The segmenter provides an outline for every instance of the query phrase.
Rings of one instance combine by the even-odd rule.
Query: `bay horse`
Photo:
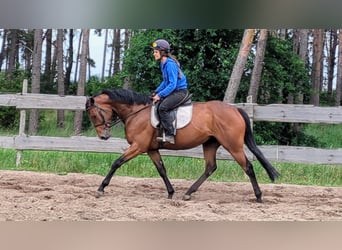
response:
[[[163,181],[166,186],[168,194],[168,198],[171,199],[174,193],[174,189],[167,175],[166,169],[158,149],[182,150],[193,148],[202,144],[205,163],[205,171],[199,178],[187,191],[182,198],[190,201],[192,193],[196,192],[203,182],[217,169],[216,158],[217,149],[221,146],[226,149],[241,167],[250,179],[256,198],[256,202],[262,202],[262,193],[259,187],[253,167],[250,161],[246,157],[243,146],[245,144],[263,166],[272,182],[280,175],[265,157],[256,144],[252,131],[249,118],[245,111],[232,105],[220,101],[194,102],[192,118],[189,124],[182,129],[178,129],[175,139],[175,144],[166,143],[162,144],[156,140],[158,130],[151,125],[150,118],[152,103],[151,96],[124,89],[115,89],[113,90],[105,90],[93,96],[87,98],[86,105],[86,110],[90,119],[94,126],[98,136],[103,140],[107,140],[111,135],[110,129],[114,123],[120,122],[124,123],[126,140],[130,145],[119,158],[115,160],[111,166],[110,170],[99,187],[96,193],[96,197],[103,196],[105,187],[109,185],[110,181],[117,169],[126,162],[139,155],[145,153],[150,157]]]

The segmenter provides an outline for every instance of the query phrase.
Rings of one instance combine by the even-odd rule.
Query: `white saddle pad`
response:
[[[176,120],[174,121],[174,125],[176,129],[179,129],[185,127],[191,121],[192,117],[192,104],[189,105],[181,106],[176,109],[175,108],[176,116]],[[157,127],[159,124],[160,123],[159,118],[156,114],[155,105],[153,105],[151,109],[151,123],[154,128],[158,128]]]

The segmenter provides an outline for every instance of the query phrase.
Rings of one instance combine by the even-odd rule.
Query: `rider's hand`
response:
[[[152,98],[153,102],[156,102],[160,100],[160,98],[156,93]]]

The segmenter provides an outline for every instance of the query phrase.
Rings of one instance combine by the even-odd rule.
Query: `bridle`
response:
[[[110,128],[115,125],[119,123],[121,120],[117,115],[113,109],[112,112],[113,112],[111,121],[106,121],[102,112],[109,112],[108,110],[104,110],[104,109],[94,104],[85,109],[87,110],[87,111],[91,109],[96,108],[102,120],[102,122],[98,124],[94,124],[94,127],[105,126],[106,128]]]

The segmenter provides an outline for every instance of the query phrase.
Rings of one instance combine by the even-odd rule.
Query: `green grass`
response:
[[[2,149],[0,152],[0,156],[2,160],[1,169],[20,170],[24,170],[64,174],[72,172],[77,173],[98,174],[103,176],[107,174],[111,165],[119,156],[118,154],[93,153],[81,152],[61,152],[39,151],[24,151],[22,164],[16,168],[15,164],[16,150]],[[342,186],[342,166],[297,164],[289,163],[276,163],[274,165],[281,174],[280,178],[276,180],[276,183],[282,183],[306,185],[333,186]],[[193,180],[198,178],[204,172],[204,160],[195,158],[164,156],[163,158],[169,178],[174,179],[188,179]],[[117,170],[116,175],[139,177],[159,177],[158,173],[149,157],[145,155],[141,155],[124,164],[122,167]],[[220,160],[218,163],[218,170],[208,179],[214,181],[239,182],[250,181],[238,164],[233,161],[228,161]],[[259,183],[271,183],[265,171],[258,162],[254,162],[254,167]]]
[[[305,133],[314,137],[317,138],[320,143],[320,147],[329,148],[342,148],[342,125],[340,124],[309,124],[309,125],[305,127]]]
[[[119,156],[118,154],[78,152],[24,151],[21,166],[15,166],[16,151],[8,149],[0,149],[0,156],[1,162],[0,169],[24,170],[64,174],[72,172],[77,173],[84,173],[106,175],[111,165]],[[342,166],[304,164],[290,163],[275,163],[274,165],[281,174],[280,178],[276,180],[276,183],[282,183],[306,185],[333,186],[342,186]],[[163,159],[170,179],[188,179],[195,180],[204,172],[204,160],[195,158],[164,156]],[[317,138],[322,145],[326,145],[329,148],[342,148],[342,125],[335,125],[308,124],[305,128],[305,133],[309,134]],[[116,175],[139,177],[159,177],[158,173],[149,157],[145,155],[141,155],[124,164],[116,173]],[[44,118],[41,122],[40,126],[39,135],[46,136],[72,136],[73,120],[73,112],[66,112],[66,121],[64,130],[56,127],[56,111],[44,111]],[[213,181],[242,182],[250,181],[244,173],[240,166],[235,161],[226,161],[220,160],[218,163],[218,169],[209,179]],[[258,162],[253,162],[257,178],[260,183],[271,183],[265,171]],[[124,138],[124,130],[122,125],[118,125],[111,129],[114,137]],[[18,130],[1,130],[0,135],[14,135],[18,134]],[[92,128],[82,133],[86,136],[96,136],[95,130]]]

